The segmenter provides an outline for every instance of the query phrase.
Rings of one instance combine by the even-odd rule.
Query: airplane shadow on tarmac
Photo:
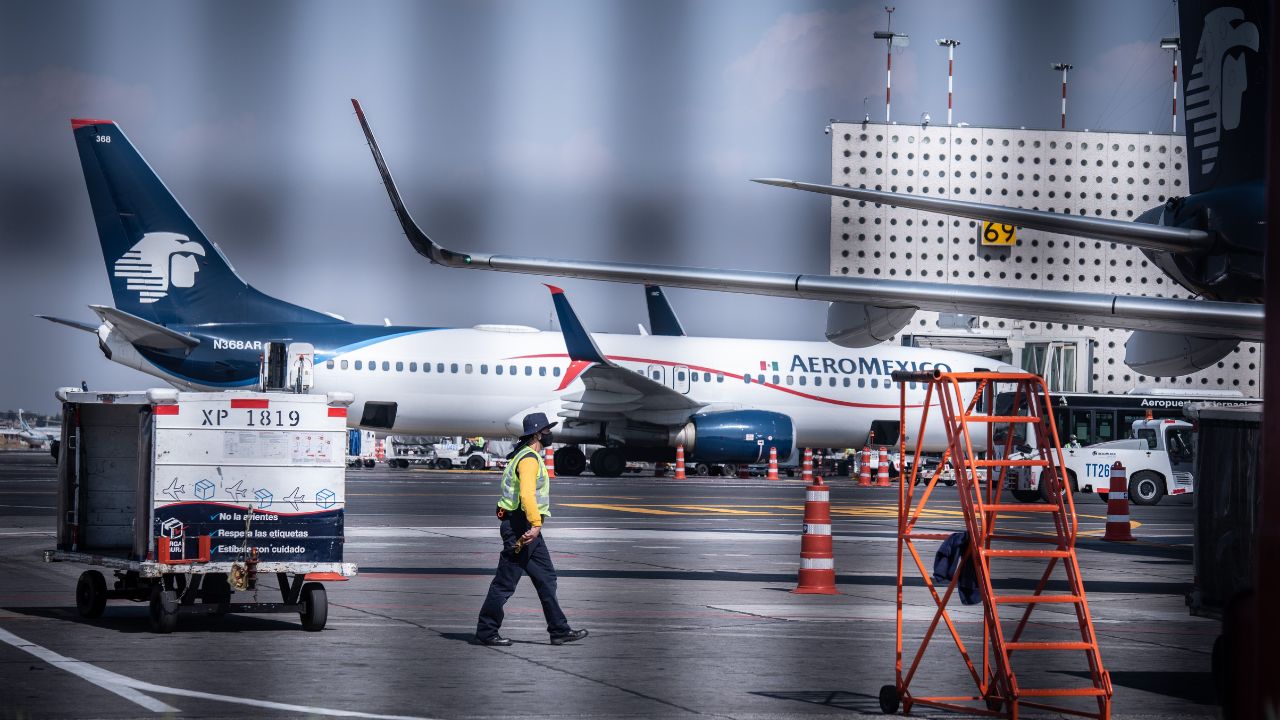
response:
[[[1202,705],[1217,705],[1212,672],[1178,671],[1122,671],[1111,669],[1109,674],[1114,685],[1180,699]],[[1090,677],[1086,672],[1064,671],[1063,674],[1086,679]]]
[[[148,620],[148,609],[145,603],[134,606],[109,606],[103,616],[93,619],[87,619],[80,616],[75,608],[55,607],[4,607],[0,609],[18,614],[79,624],[130,634],[151,633]],[[188,615],[179,617],[177,632],[208,632],[223,633],[277,631],[289,629],[301,631],[301,626],[295,615],[283,615],[293,621],[243,614],[228,614],[221,616]]]
[[[557,569],[558,578],[615,579],[626,580],[743,582],[760,584],[796,582],[796,573],[753,573],[729,571],[607,570],[587,570]],[[1104,593],[1170,595],[1183,596],[1190,588],[1189,583],[1169,582],[1106,580],[1090,580],[1086,579],[1087,591]],[[361,567],[361,574],[367,576],[381,574],[401,575],[492,576],[491,568],[427,567],[389,567]],[[896,587],[896,576],[891,574],[837,575],[836,585]],[[1034,589],[1039,581],[1034,578],[1009,578],[996,581],[999,589]],[[1045,591],[1061,592],[1069,589],[1064,580],[1052,580],[1046,585]],[[909,586],[925,587],[922,580],[908,577],[905,584]]]
[[[837,691],[798,691],[754,692],[750,694],[774,699],[789,700],[824,706],[840,710],[857,712],[863,714],[884,715],[880,707],[878,698],[863,693],[835,690]]]

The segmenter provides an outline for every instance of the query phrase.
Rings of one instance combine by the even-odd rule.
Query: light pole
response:
[[[944,39],[936,40],[937,45],[947,47],[948,51],[948,70],[947,93],[947,123],[950,127],[952,123],[953,95],[953,71],[954,49],[960,45],[960,41],[952,39]]]
[[[1066,129],[1067,91],[1067,75],[1069,70],[1073,69],[1073,65],[1064,63],[1050,63],[1051,69],[1061,71],[1062,75],[1061,129]]]
[[[1166,37],[1161,39],[1160,48],[1171,51],[1173,56],[1172,73],[1172,86],[1173,90],[1172,99],[1172,132],[1176,134],[1177,130],[1177,108],[1178,86],[1178,70],[1180,50],[1180,37]]]
[[[891,91],[891,80],[892,50],[895,45],[904,47],[908,45],[909,39],[907,34],[891,32],[892,13],[897,9],[886,5],[885,10],[888,16],[887,31],[875,31],[872,36],[876,39],[885,40],[887,45],[886,99],[886,124],[890,123]]]

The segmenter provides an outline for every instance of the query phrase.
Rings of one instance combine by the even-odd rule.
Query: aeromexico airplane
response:
[[[265,295],[240,279],[218,247],[207,238],[113,121],[75,118],[72,124],[114,299],[114,307],[90,306],[102,322],[97,325],[59,318],[48,319],[96,334],[105,357],[188,390],[252,388],[258,383],[260,357],[268,341],[306,342],[315,346],[315,391],[353,392],[352,424],[394,434],[503,435],[517,433],[524,415],[538,410],[559,418],[557,472],[578,475],[587,463],[579,444],[602,445],[591,457],[591,468],[597,475],[616,476],[631,458],[668,459],[679,444],[698,462],[739,463],[760,461],[773,446],[784,459],[797,447],[859,447],[877,425],[882,442],[896,437],[900,395],[889,379],[893,370],[969,370],[994,363],[988,359],[959,353],[887,346],[850,351],[827,343],[686,337],[657,288],[648,289],[655,335],[590,335],[558,288],[550,288],[563,332],[545,332],[518,326],[479,326],[467,329],[355,324]],[[924,390],[912,387],[910,404],[919,407]]]

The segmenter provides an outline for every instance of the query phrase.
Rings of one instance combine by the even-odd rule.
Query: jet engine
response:
[[[710,463],[754,463],[768,461],[770,447],[776,448],[779,458],[785,459],[792,454],[795,438],[794,423],[789,416],[774,412],[759,410],[737,410],[695,414],[687,424],[672,437],[671,445],[683,445],[693,460]]]
[[[859,303],[834,302],[829,304],[825,336],[831,342],[842,347],[861,348],[872,346],[890,339],[908,324],[916,311],[915,307],[889,308]]]

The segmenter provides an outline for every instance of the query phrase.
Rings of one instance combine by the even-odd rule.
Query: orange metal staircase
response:
[[[900,484],[897,556],[896,683],[882,687],[879,701],[885,713],[908,712],[917,704],[977,714],[1017,718],[1025,707],[1102,719],[1110,718],[1112,687],[1101,659],[1075,551],[1078,526],[1073,501],[1061,469],[1064,464],[1047,389],[1041,377],[1021,372],[897,372],[891,377],[901,388],[900,458],[912,458]],[[920,522],[941,473],[935,473],[921,490],[916,490],[924,441],[932,412],[945,429],[948,448],[937,468],[952,466],[965,526],[942,531],[933,512]],[[973,695],[919,696],[911,691],[930,643],[941,623],[952,638],[977,691]],[[936,609],[904,673],[904,558],[909,556],[919,570]],[[967,564],[972,564],[982,605],[981,652],[966,645],[948,607]],[[1029,675],[1042,667],[1037,663],[1051,652],[1083,653],[1089,684],[1070,687],[1026,687],[1017,671]],[[943,541],[958,529],[969,532],[963,557],[946,588],[936,586],[917,543]],[[1002,503],[1002,488],[1010,486],[1014,473],[1038,468],[1050,500],[1047,504]],[[914,440],[914,455],[908,456],[907,387],[923,384],[925,395]],[[1033,565],[1039,576],[1031,592],[1014,592],[1001,575]],[[1033,611],[1045,604],[1071,605],[1076,622],[1064,631],[1061,620],[1072,616],[1062,612],[1032,623]],[[1022,427],[1036,435],[1036,450],[1029,456],[1012,459]],[[993,415],[997,390],[1015,392],[1012,415]],[[1045,593],[1060,566],[1063,572],[1066,592]],[[1064,700],[1077,697],[1076,706],[1047,704],[1046,700]]]

